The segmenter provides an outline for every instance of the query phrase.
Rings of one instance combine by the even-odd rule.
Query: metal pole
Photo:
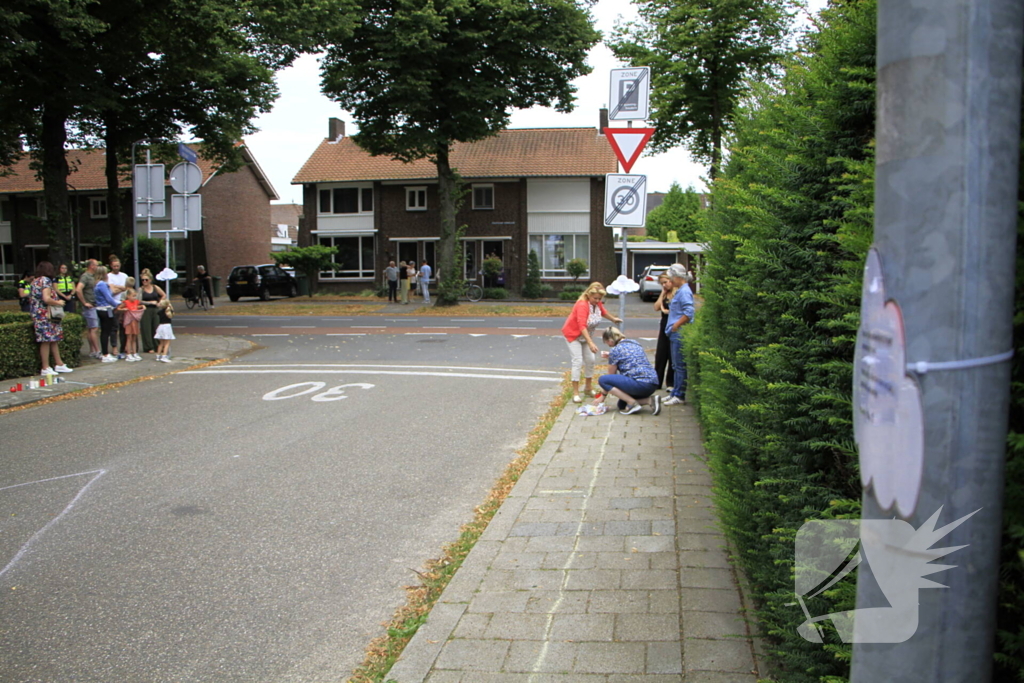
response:
[[[628,228],[622,227],[622,251],[621,274],[624,278],[628,278]],[[620,331],[625,332],[626,326],[626,313],[625,315],[627,293],[624,292],[619,295],[619,317],[622,321],[619,325]],[[632,128],[632,120],[627,121],[627,128]],[[622,171],[618,167],[619,165],[617,161],[617,171]]]
[[[938,0],[913,6],[894,0],[881,0],[878,11],[878,103],[875,214],[875,243],[881,257],[886,295],[903,309],[908,363],[969,360],[996,355],[1012,349],[1012,332],[1024,5],[1017,0]],[[916,530],[941,507],[937,528],[981,508],[979,512],[934,545],[940,547],[967,545],[941,562],[956,567],[929,577],[949,588],[918,588],[919,620],[915,635],[899,644],[855,644],[851,680],[855,683],[890,681],[967,682],[990,680],[994,639],[1010,365],[1006,362],[918,375],[923,413],[924,460],[919,499],[907,520]],[[886,605],[865,564],[859,568],[857,609]],[[863,519],[892,519],[898,511],[881,509],[871,488],[865,491]]]
[[[141,141],[132,142],[132,194],[131,203],[132,225],[133,251],[134,274],[138,284],[140,275],[140,269],[138,251],[138,219],[136,213],[137,208],[135,202],[138,192],[135,186],[137,174],[135,160],[135,153],[136,147]]]

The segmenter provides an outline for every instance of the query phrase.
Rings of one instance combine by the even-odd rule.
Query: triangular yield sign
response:
[[[639,157],[648,141],[655,132],[655,128],[626,128],[622,129],[604,128],[604,132],[612,148],[622,165],[625,172],[629,173],[633,165]]]

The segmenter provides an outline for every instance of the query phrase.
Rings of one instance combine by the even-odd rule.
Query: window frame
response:
[[[108,218],[108,210],[107,199],[104,197],[97,197],[89,197],[90,207],[90,218],[95,219],[99,219]],[[102,214],[97,210],[97,206],[102,203]]]
[[[348,272],[335,268],[319,271],[319,277],[320,281],[358,281],[373,280],[376,276],[376,248],[374,235],[322,234],[317,234],[317,244],[323,244],[323,240],[330,240],[330,246],[337,246],[336,241],[353,239],[357,240],[356,249],[359,260],[358,268],[353,272]],[[370,248],[368,258],[364,259],[366,249]],[[369,247],[363,240],[369,240]],[[334,265],[344,265],[338,263],[335,259]],[[331,258],[336,259],[338,254]],[[364,263],[365,259],[370,263]]]
[[[472,184],[472,206],[473,210],[494,210],[495,206],[495,184]],[[477,190],[490,190],[490,204],[486,205],[477,203]]]
[[[333,185],[326,187],[317,187],[317,216],[362,216],[373,215],[373,187],[362,184],[349,184],[345,185]],[[357,193],[355,198],[357,210],[353,212],[341,212],[337,211],[336,193],[342,190],[353,190]]]
[[[589,278],[591,261],[590,256],[590,235],[585,233],[567,233],[563,234],[545,233],[532,233],[528,235],[527,253],[533,249],[532,239],[536,238],[540,241],[541,249],[538,253],[541,269],[541,279],[573,279],[565,270],[565,264],[559,269],[545,268],[547,259],[544,251],[548,244],[548,239],[554,237],[562,237],[564,264],[575,258],[584,258],[588,264],[588,271],[579,277],[584,279]],[[578,252],[577,240],[583,238],[587,239],[586,255],[582,256]],[[566,243],[571,240],[572,244],[571,251],[565,248]]]
[[[427,186],[405,186],[406,196],[406,211],[425,211],[428,209],[427,190]],[[422,192],[422,205],[417,205],[418,202],[411,201],[413,197],[420,194]]]

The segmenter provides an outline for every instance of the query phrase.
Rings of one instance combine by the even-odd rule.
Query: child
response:
[[[170,342],[175,339],[171,323],[174,314],[173,309],[168,299],[164,299],[159,302],[157,309],[158,317],[158,325],[154,337],[158,342],[157,355],[156,360],[160,362],[170,363],[169,354]]]
[[[125,335],[125,346],[126,360],[134,362],[141,361],[141,357],[137,354],[140,329],[140,323],[144,310],[137,291],[131,285],[129,281],[129,287],[125,290],[123,302],[118,306],[117,310],[123,312],[122,319]]]

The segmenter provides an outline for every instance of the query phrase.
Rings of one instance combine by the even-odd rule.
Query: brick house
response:
[[[583,258],[591,267],[584,279],[610,282],[616,275],[612,228],[603,227],[604,176],[617,170],[616,156],[598,128],[508,129],[480,142],[453,144],[450,163],[461,175],[468,192],[455,220],[466,228],[462,241],[465,279],[478,281],[482,259],[495,254],[504,261],[506,287],[518,292],[524,284],[529,250],[537,250],[544,280],[558,286],[571,281],[564,264],[573,258]],[[435,165],[424,159],[405,164],[385,156],[372,157],[344,134],[344,122],[331,118],[328,137],[316,149],[291,182],[303,185],[303,213],[299,234],[299,245],[319,244],[338,247],[335,269],[321,273],[322,289],[360,289],[380,280],[388,261],[427,261],[436,271],[440,221]]]
[[[171,266],[184,275],[201,263],[215,276],[226,277],[235,264],[267,262],[271,248],[271,235],[266,227],[271,223],[270,202],[278,197],[269,180],[245,146],[241,149],[245,166],[232,173],[223,173],[201,157],[198,162],[203,175],[199,192],[203,197],[202,230],[186,235],[171,233]],[[36,262],[49,259],[49,236],[41,218],[45,216],[42,183],[30,167],[27,156],[11,167],[9,175],[0,177],[0,279],[17,280],[23,270],[32,268]],[[121,246],[109,246],[104,149],[90,150],[68,150],[67,157],[71,172],[67,180],[70,196],[74,252],[77,260],[93,258],[103,261],[109,253],[120,253]],[[132,221],[133,201],[130,176],[119,181],[125,195],[122,202],[126,225]],[[173,191],[167,182],[167,218],[151,220],[154,231],[170,227],[170,195]],[[137,230],[140,237],[147,234],[147,219],[137,219]],[[164,233],[154,232],[151,236],[163,239]]]

